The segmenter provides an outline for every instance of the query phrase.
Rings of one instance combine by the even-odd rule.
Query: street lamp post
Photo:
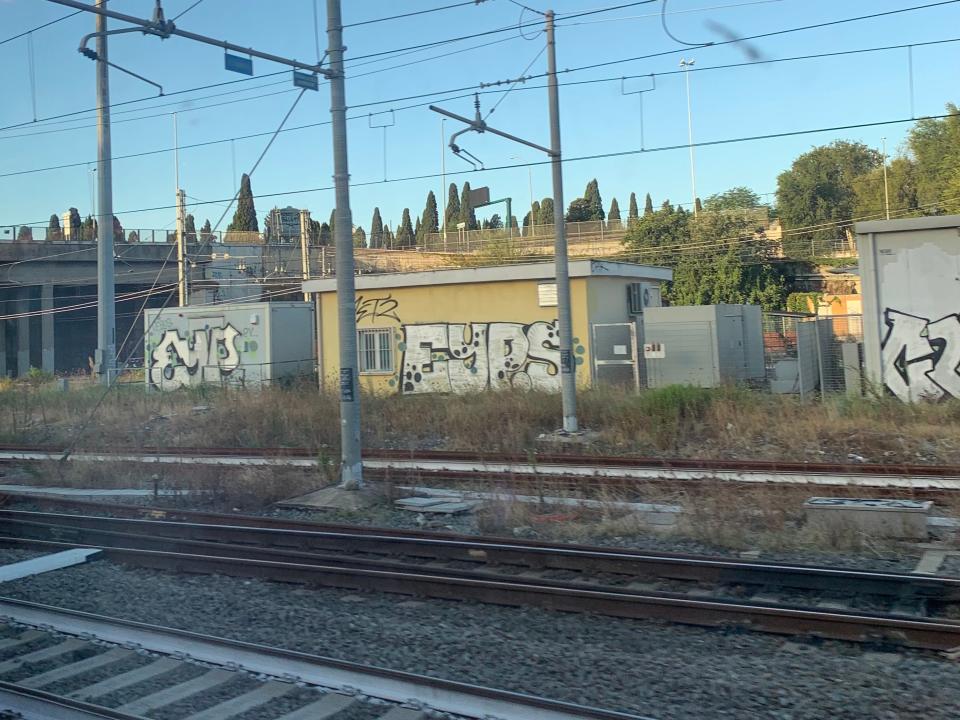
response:
[[[695,154],[693,142],[692,125],[692,110],[689,72],[695,63],[694,59],[688,60],[681,58],[680,67],[684,72],[686,83],[687,110],[688,126],[688,144],[689,150],[692,196],[692,200],[694,216],[697,215],[695,168]]]

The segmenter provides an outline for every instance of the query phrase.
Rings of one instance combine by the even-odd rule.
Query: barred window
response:
[[[359,373],[393,373],[393,354],[391,344],[392,329],[388,328],[358,330]]]

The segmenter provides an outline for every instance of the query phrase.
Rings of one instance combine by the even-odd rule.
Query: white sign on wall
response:
[[[666,355],[665,343],[644,343],[644,357],[647,359],[665,359]]]

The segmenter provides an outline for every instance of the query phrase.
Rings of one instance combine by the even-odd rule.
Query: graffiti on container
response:
[[[883,319],[888,329],[882,343],[882,375],[885,385],[901,400],[909,402],[920,400],[935,400],[947,395],[960,398],[960,314],[947,315],[935,321],[886,308]]]
[[[560,357],[557,322],[538,321],[528,324],[504,322],[457,324],[444,323],[403,326],[405,338],[401,368],[400,389],[403,394],[466,392],[492,389],[517,388],[551,390],[559,390],[559,365]]]
[[[356,310],[356,322],[359,323],[365,319],[369,319],[372,322],[380,318],[393,319],[399,323],[400,321],[397,311],[399,304],[397,300],[393,299],[391,295],[383,297],[375,297],[369,298],[362,296],[357,297]]]
[[[191,337],[184,337],[178,329],[167,329],[150,354],[149,377],[151,386],[165,390],[212,381],[237,380],[236,372],[240,365],[240,357],[235,341],[242,333],[229,323],[222,327],[208,327],[194,330]]]

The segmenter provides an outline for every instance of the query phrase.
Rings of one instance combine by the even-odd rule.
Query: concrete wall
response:
[[[940,216],[902,220],[856,223],[863,294],[863,322],[865,359],[868,381],[885,388],[904,401],[939,398],[945,396],[960,397],[960,238],[960,216]]]

